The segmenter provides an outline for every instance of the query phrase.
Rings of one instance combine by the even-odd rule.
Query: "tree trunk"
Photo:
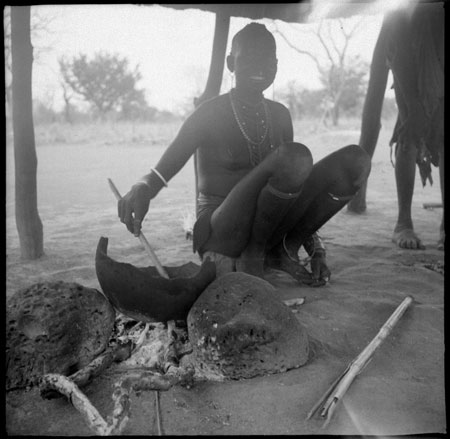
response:
[[[335,104],[331,110],[331,114],[333,126],[336,127],[338,126],[339,122],[339,105],[337,104]]]
[[[70,99],[68,92],[64,84],[62,84],[63,93],[63,97],[65,104],[64,111],[65,121],[70,124],[72,124],[71,110],[71,106]]]
[[[71,105],[69,101],[69,100],[64,98],[65,102],[64,113],[65,121],[70,124],[72,124],[73,123],[71,115]]]
[[[13,123],[15,169],[15,208],[16,224],[20,241],[21,257],[25,259],[37,259],[43,255],[43,229],[37,208],[37,160],[35,144],[32,108],[32,73],[33,51],[30,38],[30,6],[12,6],[11,11],[12,76]]]

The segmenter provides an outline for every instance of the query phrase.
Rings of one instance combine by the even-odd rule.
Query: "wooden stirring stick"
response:
[[[152,261],[155,265],[158,272],[163,278],[169,279],[169,276],[167,272],[160,262],[143,233],[142,230],[138,237],[145,249],[149,255]],[[111,179],[108,178],[109,185],[117,200],[119,200],[122,198],[118,190],[114,184]]]

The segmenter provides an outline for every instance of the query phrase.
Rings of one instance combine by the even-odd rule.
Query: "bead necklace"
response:
[[[229,94],[233,114],[240,130],[247,143],[251,162],[254,166],[261,162],[262,156],[262,147],[267,138],[268,133],[270,138],[269,145],[271,151],[273,148],[272,131],[269,108],[264,98],[260,103],[253,105],[246,103],[242,103],[241,106],[242,120],[237,109],[235,99],[238,100],[233,95],[233,90],[231,90]],[[264,133],[260,135],[259,140],[256,141],[252,139],[246,130],[247,122],[251,122],[255,124],[258,132],[258,121],[254,121],[254,114],[255,110],[249,111],[246,107],[253,107],[254,109],[261,104],[262,104],[264,111],[264,117],[260,120],[260,124],[264,127]],[[260,115],[256,110],[256,116]]]

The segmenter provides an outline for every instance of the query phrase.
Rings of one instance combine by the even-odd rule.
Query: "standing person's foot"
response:
[[[399,247],[405,249],[419,249],[423,250],[425,247],[420,239],[416,234],[412,228],[406,228],[399,230],[395,230],[392,237],[392,241]]]

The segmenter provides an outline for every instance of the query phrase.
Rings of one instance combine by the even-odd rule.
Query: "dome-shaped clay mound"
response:
[[[260,375],[281,372],[304,365],[308,359],[309,345],[306,331],[289,308],[278,298],[275,288],[265,280],[243,273],[237,272],[227,274],[217,279],[207,287],[191,308],[187,318],[189,339],[193,349],[192,359],[196,367],[215,375],[233,379],[248,378]]]
[[[115,310],[102,293],[95,289],[85,287],[76,283],[59,282],[38,283],[17,292],[7,300],[6,355],[6,389],[20,388],[37,384],[39,377],[46,373],[57,373],[68,375],[85,366],[106,348],[112,331],[115,319]]]

